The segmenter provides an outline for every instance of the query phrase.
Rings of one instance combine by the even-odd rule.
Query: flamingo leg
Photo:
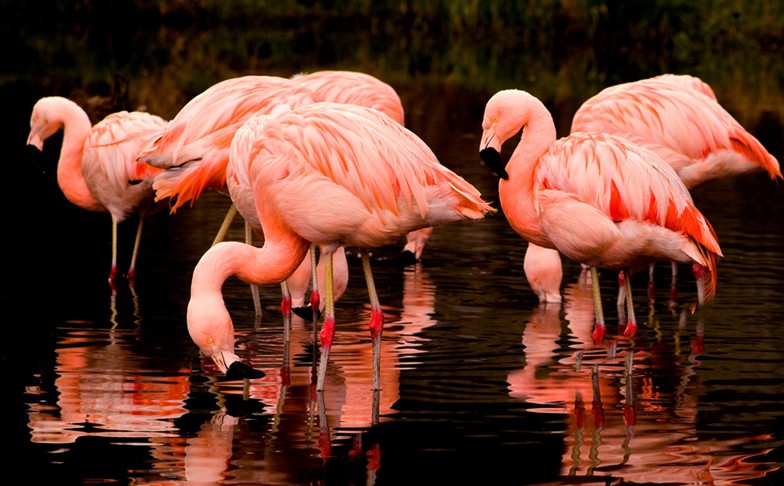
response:
[[[622,308],[625,303],[626,296],[625,289],[625,274],[621,271],[618,275],[618,289],[619,287],[617,302],[617,307]]]
[[[140,215],[131,259],[127,276],[131,286],[133,286],[135,277],[135,271],[137,260],[141,239],[144,223],[144,216]]]
[[[230,226],[234,218],[238,211],[235,205],[233,203],[229,209],[224,219],[218,232],[215,237],[211,246],[213,246],[220,242],[224,240]]]
[[[112,254],[111,267],[109,277],[109,284],[112,290],[116,290],[116,280],[118,271],[117,258],[117,254],[118,226],[117,222],[113,216],[112,221]]]
[[[286,281],[284,280],[281,284],[282,299],[281,302],[281,310],[284,317],[284,345],[288,348],[290,341],[291,307],[291,295]]]
[[[262,314],[262,309],[260,299],[259,286],[251,284],[250,286],[254,304],[255,314],[259,318]],[[245,226],[245,240],[246,244],[251,245],[253,244],[253,232],[249,224],[246,221]],[[232,205],[232,208],[236,207]],[[236,208],[235,211],[236,214]]]
[[[655,302],[655,293],[654,272],[655,264],[651,263],[648,270],[649,277],[648,286],[648,294],[649,304],[653,305]]]
[[[314,317],[314,321],[317,320],[320,307],[320,296],[318,283],[316,245],[311,243],[310,249],[311,271],[311,280],[312,278],[310,300],[311,308]]]
[[[636,332],[638,327],[634,310],[631,285],[631,272],[625,271],[626,276],[625,281],[627,312],[627,323],[623,334],[628,337],[633,336]]]
[[[595,343],[601,342],[604,338],[606,331],[606,326],[603,313],[601,299],[598,274],[598,270],[595,266],[591,266],[590,268],[592,283],[592,290],[594,302],[595,320],[595,328],[593,332],[593,339]]]
[[[671,262],[672,275],[671,280],[670,295],[670,299],[669,303],[670,309],[674,309],[677,304],[677,282],[678,266],[677,262]]]
[[[318,372],[316,390],[323,391],[329,354],[335,331],[334,287],[333,282],[333,265],[332,252],[325,255],[325,280],[326,292],[325,313],[324,322],[319,335],[321,342],[321,357]]]
[[[369,326],[372,338],[373,360],[373,390],[380,390],[380,345],[384,319],[381,309],[372,273],[369,254],[367,249],[362,248],[360,251],[363,269],[369,295],[371,308],[371,316]]]

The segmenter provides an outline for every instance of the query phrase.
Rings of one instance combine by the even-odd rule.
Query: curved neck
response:
[[[309,248],[310,243],[293,233],[288,239],[273,241],[267,239],[261,248],[238,242],[222,242],[212,247],[201,257],[194,270],[191,288],[192,298],[201,294],[216,293],[220,294],[224,282],[234,276],[252,285],[266,285],[279,283],[287,279],[301,263]]]
[[[500,180],[499,185],[499,195],[501,204],[505,212],[514,212],[517,216],[509,221],[514,230],[528,241],[546,248],[554,248],[540,226],[535,200],[534,187],[539,160],[556,140],[556,129],[550,113],[542,103],[536,100],[528,114],[519,143],[514,150],[506,167],[508,175],[508,180]]]
[[[89,118],[82,108],[69,100],[64,100],[63,109],[60,113],[59,123],[63,126],[63,139],[57,171],[57,178],[59,186],[67,199],[74,204],[85,209],[95,211],[102,211],[106,210],[89,188],[82,173],[82,162],[83,148],[88,138],[92,128]]]

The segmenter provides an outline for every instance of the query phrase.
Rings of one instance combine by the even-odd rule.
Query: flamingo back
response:
[[[321,102],[294,110],[281,116],[267,119],[254,144],[250,176],[257,186],[256,197],[260,211],[267,211],[269,206],[286,215],[290,225],[306,239],[318,244],[344,244],[363,247],[374,247],[392,243],[403,234],[419,228],[466,219],[478,219],[495,210],[482,200],[479,191],[461,177],[440,164],[428,146],[416,135],[378,111],[354,105]]]
[[[756,138],[744,129],[713,97],[706,95],[704,89],[694,89],[688,79],[676,82],[654,78],[648,80],[609,87],[585,102],[574,115],[571,132],[597,131],[619,135],[654,151],[673,167],[689,188],[709,180],[762,168],[773,178],[782,178],[779,163]]]
[[[155,177],[164,170],[138,163],[136,158],[141,147],[166,127],[166,121],[159,117],[145,112],[131,112],[124,111],[111,114],[95,125],[85,142],[82,157],[82,172],[88,185],[97,197],[119,222],[123,220],[127,215],[144,207],[153,208],[153,197],[152,183]]]
[[[704,259],[713,279],[709,289],[715,288],[716,260],[722,255],[715,231],[707,220],[696,207],[688,190],[673,169],[652,151],[635,145],[620,137],[608,134],[578,132],[556,141],[540,159],[534,182],[535,191],[554,189],[573,194],[581,200],[593,206],[616,222],[631,220],[647,222],[685,235],[696,243]]]
[[[402,103],[398,94],[390,85],[373,76],[362,72],[326,70],[312,73],[295,75],[291,79],[299,85],[310,89],[322,101],[353,104],[376,109],[389,116],[402,125],[404,125],[404,111]]]

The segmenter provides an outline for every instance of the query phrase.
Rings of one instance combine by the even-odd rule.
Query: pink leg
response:
[[[322,328],[319,334],[321,345],[321,357],[318,372],[316,391],[323,391],[329,354],[333,340],[335,331],[334,291],[333,284],[333,266],[332,253],[321,256],[325,259],[325,269],[326,277],[325,281],[326,289],[326,297],[324,321]]]
[[[371,316],[369,326],[372,339],[373,359],[373,390],[380,390],[380,345],[384,319],[378,298],[372,273],[368,251],[364,248],[360,250],[362,263],[370,300],[371,310]]]
[[[590,268],[592,283],[592,288],[594,301],[595,323],[595,327],[592,336],[595,344],[602,342],[606,333],[606,327],[602,307],[599,283],[598,272],[597,268],[592,266]]]

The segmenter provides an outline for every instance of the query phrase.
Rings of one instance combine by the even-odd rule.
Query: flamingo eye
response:
[[[494,122],[492,123],[497,123],[499,121],[499,117],[498,116],[494,116],[492,120]]]

